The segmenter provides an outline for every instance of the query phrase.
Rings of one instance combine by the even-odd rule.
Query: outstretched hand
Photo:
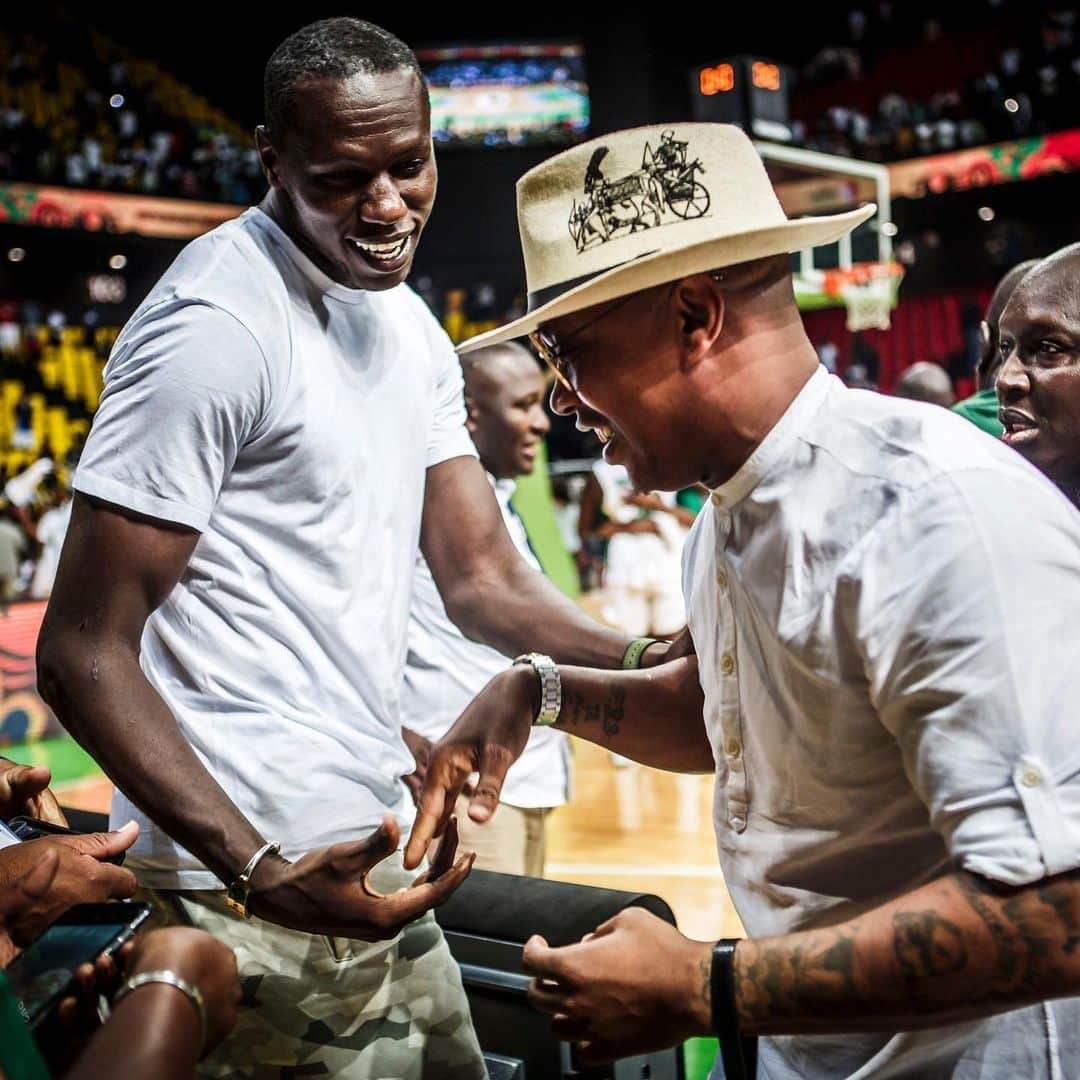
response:
[[[432,840],[444,833],[459,797],[469,784],[469,777],[478,773],[478,780],[470,787],[469,818],[478,823],[486,822],[495,811],[508,769],[524,750],[538,709],[538,681],[530,666],[514,666],[492,679],[432,751],[414,825],[405,851],[404,864],[409,869],[418,866]]]
[[[429,870],[414,880],[409,886],[387,895],[377,891],[367,878],[372,869],[398,849],[400,831],[395,819],[387,816],[378,830],[363,840],[336,844],[306,854],[293,863],[272,856],[261,861],[253,877],[249,905],[252,912],[263,919],[309,933],[373,941],[394,938],[407,924],[445,901],[468,876],[476,855],[468,853],[455,859],[457,844],[456,823],[449,827]]]

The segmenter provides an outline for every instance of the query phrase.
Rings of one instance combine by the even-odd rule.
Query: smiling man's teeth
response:
[[[409,241],[411,233],[398,241],[381,243],[370,241],[364,242],[351,237],[350,240],[356,247],[367,255],[377,260],[390,262],[399,258],[404,252]]]
[[[597,435],[601,442],[605,444],[613,438],[614,432],[611,427],[606,425],[595,429]]]

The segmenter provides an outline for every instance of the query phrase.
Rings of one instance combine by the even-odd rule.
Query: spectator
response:
[[[938,364],[921,360],[907,368],[899,377],[894,388],[895,396],[924,402],[949,408],[956,399],[948,373]]]
[[[681,584],[681,555],[687,531],[695,515],[679,506],[673,494],[636,493],[625,468],[600,460],[594,463],[592,476],[587,480],[582,500],[581,523],[583,540],[596,539],[607,541],[603,617],[610,624],[632,635],[673,636],[686,623]]]
[[[27,537],[23,530],[12,517],[12,508],[8,506],[0,510],[0,614],[7,615],[9,606],[16,595],[22,555],[27,545]]]
[[[36,536],[41,547],[30,588],[30,596],[34,599],[47,599],[51,592],[71,515],[71,494],[68,488],[56,479],[53,473],[51,487],[46,480],[48,507],[37,524]]]
[[[240,990],[232,951],[206,933],[186,927],[155,930],[123,948],[116,961],[105,956],[76,970],[76,995],[61,1001],[58,1015],[70,1031],[69,1039],[36,1048],[0,971],[0,1071],[13,1080],[44,1080],[50,1073],[41,1056],[56,1062],[77,1058],[73,1067],[61,1071],[68,1080],[81,1080],[121,1074],[134,1080],[177,1080],[193,1077],[197,1060],[212,1049],[233,1026]],[[72,903],[97,902],[104,896],[98,864],[91,870],[65,853],[78,846],[86,853],[93,847],[101,857],[131,843],[138,831],[133,828],[124,842],[111,833],[69,839],[32,841],[0,851],[0,969],[5,968],[18,952],[15,941],[29,941],[43,928],[39,915],[42,908],[59,914]],[[95,1012],[99,993],[112,996],[119,980],[119,964],[127,977],[114,999],[115,1009],[80,1053],[76,1028]],[[135,887],[131,873],[113,866],[122,894]]]
[[[1029,260],[1016,265],[1003,276],[994,291],[979,327],[980,341],[980,355],[976,371],[976,394],[953,405],[953,409],[991,435],[999,438],[1004,430],[998,417],[999,407],[995,382],[1001,359],[998,332],[1000,316],[1019,281],[1039,260]]]
[[[1024,276],[1013,292],[999,320],[1002,363],[996,381],[1004,430],[1003,439],[1054,482],[1073,503],[1080,509],[1080,244],[1072,244],[1049,257]]]
[[[464,360],[467,423],[511,537],[522,557],[539,572],[540,568],[521,520],[510,502],[518,477],[533,474],[537,450],[550,426],[543,404],[546,385],[535,358],[519,344],[513,343],[479,351]],[[424,739],[439,739],[492,677],[510,667],[510,660],[500,652],[465,637],[448,616],[426,560],[419,556],[413,587],[409,628],[409,648],[401,700],[402,723]],[[569,799],[571,764],[567,737],[547,726],[533,730],[522,758],[510,771],[497,812],[489,823],[478,825],[469,818],[465,802],[458,817],[460,843],[477,854],[477,868],[540,877],[544,873],[546,820],[551,811]],[[415,798],[423,776],[410,779]]]
[[[29,396],[24,394],[17,403],[14,410],[14,425],[11,442],[14,449],[23,450],[33,450],[35,443],[35,439],[32,424],[33,411]]]

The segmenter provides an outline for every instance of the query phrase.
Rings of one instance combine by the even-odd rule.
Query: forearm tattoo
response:
[[[605,735],[612,737],[619,735],[625,712],[626,690],[617,686],[610,689],[607,699],[603,702],[588,702],[581,692],[574,691],[564,695],[562,718],[573,727],[600,724]]]
[[[1020,888],[998,885],[976,875],[959,871],[888,907],[828,929],[748,942],[736,971],[736,998],[741,1018],[758,1030],[812,1030],[814,1020],[837,1020],[828,1028],[842,1031],[844,1019],[859,1020],[851,1029],[866,1028],[874,1017],[914,1017],[940,1017],[930,1022],[947,1022],[948,1014],[977,1015],[1074,992],[1080,981],[1080,874],[1078,870]]]

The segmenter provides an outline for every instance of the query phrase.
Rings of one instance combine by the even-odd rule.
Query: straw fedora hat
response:
[[[873,203],[838,215],[786,218],[762,162],[746,133],[731,124],[689,123],[623,130],[579,145],[558,154],[523,175],[517,185],[518,220],[528,285],[528,313],[511,323],[463,342],[460,353],[523,336],[549,320],[678,278],[780,253],[789,253],[836,241],[877,212]]]

